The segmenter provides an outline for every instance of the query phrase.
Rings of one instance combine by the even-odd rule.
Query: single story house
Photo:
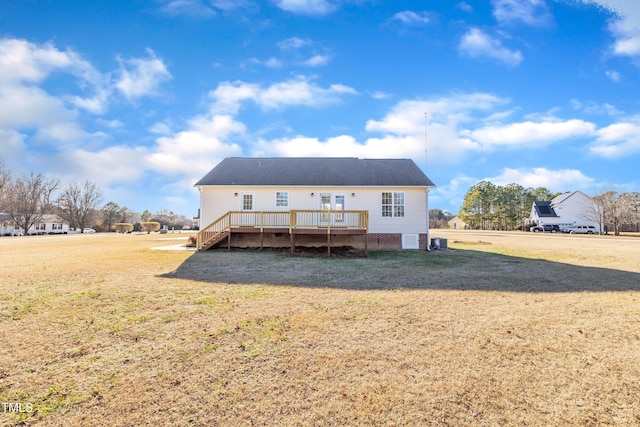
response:
[[[67,234],[69,230],[69,224],[56,215],[50,214],[45,214],[40,221],[31,227],[29,229],[26,234],[30,235],[43,234]],[[0,214],[0,236],[17,236],[25,234],[24,229],[14,223],[9,214]]]
[[[434,184],[411,159],[308,158],[246,158],[234,157],[224,159],[195,184],[200,193],[200,229],[197,245],[201,250],[226,242],[228,247],[291,247],[292,252],[296,244],[307,246],[348,246],[381,249],[427,249],[429,239],[428,194]]]
[[[448,221],[448,227],[452,229],[461,230],[466,228],[466,223],[461,219],[457,216],[455,216],[455,217]]]
[[[600,232],[600,224],[597,220],[597,204],[592,198],[580,191],[574,191],[561,194],[550,201],[537,201],[533,203],[532,209],[529,217],[525,221],[525,228],[537,225],[552,224],[558,225],[561,228],[580,225],[595,226],[596,232]]]

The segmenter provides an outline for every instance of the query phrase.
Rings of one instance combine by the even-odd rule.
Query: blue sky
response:
[[[352,156],[364,158],[412,158],[437,185],[431,194],[431,206],[457,213],[467,189],[483,178],[502,185],[514,182],[527,187],[546,187],[553,192],[580,190],[593,195],[608,189],[640,192],[640,2],[624,0],[491,0],[480,1],[324,0],[176,0],[46,1],[5,2],[0,10],[0,156],[17,176],[33,171],[68,182],[89,180],[101,186],[105,198],[136,211],[168,210],[191,216],[198,211],[198,194],[192,185],[226,156]]]

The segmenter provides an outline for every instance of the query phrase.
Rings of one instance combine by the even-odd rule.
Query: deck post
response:
[[[368,256],[368,233],[365,229],[364,237],[365,243],[365,256],[369,257]]]
[[[295,250],[295,235],[292,231],[292,233],[290,233],[290,246],[291,246],[290,250],[290,254],[293,255]]]
[[[260,212],[260,247],[261,251],[263,249],[264,229],[264,212]]]

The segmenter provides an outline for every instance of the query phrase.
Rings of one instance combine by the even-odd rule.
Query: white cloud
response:
[[[601,115],[618,116],[623,114],[623,112],[613,105],[608,103],[601,104],[593,101],[582,102],[573,98],[570,102],[573,108],[586,114]]]
[[[598,131],[598,138],[594,141],[590,147],[590,152],[598,156],[611,159],[615,158],[619,158],[640,153],[640,124],[637,122],[626,122],[616,123],[606,127],[602,128]]]
[[[312,137],[300,136],[270,140],[262,139],[252,155],[304,156],[353,156],[374,158],[393,157],[423,158],[425,154],[425,143],[427,143],[428,157],[444,164],[456,163],[470,151],[479,151],[478,145],[459,135],[459,127],[468,122],[473,122],[477,120],[474,115],[484,112],[489,112],[507,101],[488,94],[477,93],[473,94],[454,94],[449,96],[419,101],[403,101],[395,105],[387,115],[380,120],[369,120],[366,124],[366,130],[382,135],[358,141],[351,135],[342,135],[322,140]],[[428,118],[428,137],[425,142],[425,111],[430,112]]]
[[[491,182],[497,185],[506,185],[511,183],[515,183],[527,187],[544,187],[553,192],[564,191],[568,188],[585,188],[594,182],[594,179],[584,175],[581,171],[574,169],[570,169],[550,170],[543,167],[537,168],[521,168],[519,169],[505,168],[499,176],[492,177],[487,179]]]
[[[306,15],[322,15],[330,13],[334,11],[336,7],[333,3],[326,0],[273,0],[277,7],[292,13]]]
[[[211,17],[216,15],[215,10],[208,6],[205,1],[197,0],[170,0],[162,8],[163,12],[174,16],[179,15],[183,15],[195,17],[206,18]]]
[[[402,101],[394,106],[388,114],[381,120],[369,120],[365,126],[368,131],[386,132],[397,134],[419,134],[424,133],[424,113],[428,114],[429,127],[439,123],[456,127],[461,123],[474,120],[473,115],[478,112],[491,111],[498,106],[505,104],[508,100],[484,93],[457,93],[447,96],[437,97],[426,100]]]
[[[0,87],[0,128],[18,130],[33,130],[37,139],[51,143],[80,141],[89,135],[81,129],[77,122],[78,116],[77,112],[67,108],[64,103],[58,98],[51,96],[39,87],[17,84]]]
[[[59,100],[67,102],[74,106],[96,114],[102,114],[106,109],[109,96],[108,82],[106,77],[102,75],[87,61],[72,50],[61,51],[50,43],[39,45],[23,40],[6,38],[0,40],[0,88],[6,87],[10,90],[29,89],[33,87],[32,85],[41,83],[52,73],[56,71],[67,73],[72,75],[79,79],[80,85],[95,93],[87,97],[78,95],[63,95]]]
[[[608,70],[606,71],[605,72],[606,76],[612,81],[617,83],[620,82],[622,77],[620,73],[616,71]]]
[[[252,101],[262,109],[280,109],[292,106],[320,107],[340,102],[343,96],[358,94],[355,89],[339,84],[332,84],[327,88],[323,88],[315,84],[308,78],[300,76],[283,82],[275,83],[267,87],[263,87],[257,84],[241,82],[228,82],[222,83],[209,94],[214,99],[213,111],[219,113],[236,114],[239,110],[243,101]]]
[[[42,81],[54,70],[66,70],[78,75],[85,76],[89,80],[97,74],[89,64],[72,51],[63,52],[54,47],[50,42],[42,45],[33,44],[24,40],[4,38],[0,40],[0,82],[14,82],[23,81],[33,83],[38,83]]]
[[[613,20],[608,27],[616,39],[612,47],[613,52],[617,55],[635,57],[640,55],[640,27],[637,22],[632,22],[628,19],[623,18],[619,20]]]
[[[277,43],[277,47],[283,50],[295,50],[304,47],[312,45],[312,41],[307,39],[302,39],[298,37],[292,37],[281,41]]]
[[[47,159],[53,167],[57,169],[57,173],[62,176],[81,177],[90,177],[91,181],[96,182],[100,187],[105,187],[120,183],[130,183],[140,180],[145,173],[144,160],[148,150],[144,147],[112,146],[96,151],[90,151],[82,149],[78,149],[63,151]]]
[[[331,61],[332,56],[327,50],[317,46],[311,39],[304,39],[297,37],[292,37],[279,41],[276,45],[282,53],[283,58],[270,58],[270,60],[265,62],[265,65],[275,68],[280,68],[286,65],[293,65],[307,67],[316,67],[325,66]]]
[[[371,138],[362,143],[358,142],[355,138],[349,135],[340,135],[322,141],[316,138],[300,136],[270,140],[261,140],[254,150],[254,155],[267,155],[301,157],[311,156],[332,157],[392,158],[401,157],[414,157],[421,154],[422,147],[421,143],[412,137],[389,136],[384,138]]]
[[[628,56],[636,58],[640,57],[640,3],[636,1],[624,0],[581,0],[585,3],[598,5],[605,8],[615,15],[610,22],[609,28],[615,39],[611,49],[615,55]]]
[[[412,26],[420,26],[425,25],[431,22],[430,13],[424,11],[416,12],[407,10],[396,13],[391,19],[400,22],[405,25]]]
[[[374,91],[369,93],[369,95],[374,99],[387,99],[392,97],[394,95],[381,91]]]
[[[251,1],[247,0],[209,0],[209,3],[213,5],[216,8],[225,11],[229,11],[240,8],[252,9],[254,5]]]
[[[281,60],[280,60],[276,58],[272,57],[267,60],[264,63],[267,67],[275,69],[282,68],[284,65]]]
[[[186,176],[193,180],[197,179],[207,172],[216,161],[228,156],[239,155],[242,151],[239,145],[227,140],[233,135],[243,135],[246,131],[245,125],[225,115],[215,115],[213,116],[199,116],[190,121],[187,129],[170,136],[164,136],[157,139],[156,144],[143,161],[145,165],[163,175],[179,175]]]
[[[172,77],[163,61],[157,57],[153,51],[148,49],[149,58],[134,58],[126,60],[118,58],[120,65],[120,79],[115,83],[116,88],[120,90],[127,99],[134,99],[157,94],[162,83],[172,78]]]
[[[494,16],[500,23],[513,24],[518,24],[520,23],[532,26],[541,26],[548,25],[552,19],[551,15],[544,0],[491,0],[494,7],[493,12]]]
[[[504,125],[487,126],[479,129],[463,132],[464,135],[486,147],[489,146],[517,146],[521,147],[532,144],[536,147],[553,143],[553,142],[577,137],[594,135],[596,126],[592,123],[577,119],[570,120],[561,121],[533,122],[529,121]]]
[[[464,201],[464,197],[469,188],[478,183],[479,179],[463,175],[458,175],[452,179],[449,183],[438,183],[437,187],[433,189],[429,193],[429,202],[430,206],[439,206],[444,205],[461,206]]]
[[[326,55],[315,55],[303,62],[303,65],[310,67],[316,67],[323,66],[327,65],[330,61],[330,56]]]
[[[462,38],[458,48],[460,53],[475,59],[482,58],[488,58],[493,59],[511,66],[515,66],[519,65],[523,58],[520,51],[511,50],[503,46],[501,42],[497,39],[493,38],[478,28],[471,28]]]
[[[459,9],[465,12],[470,14],[473,13],[473,7],[469,4],[465,2],[461,2],[456,5],[456,7]]]
[[[0,159],[10,163],[10,164],[15,163],[14,160],[15,159],[22,155],[25,149],[24,136],[17,131],[0,129],[0,141],[2,141],[2,149]]]

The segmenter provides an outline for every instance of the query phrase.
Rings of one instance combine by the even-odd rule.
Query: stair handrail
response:
[[[230,229],[230,212],[227,212],[205,227],[204,227],[198,232],[196,242],[196,246],[200,251],[204,245],[211,240]]]

